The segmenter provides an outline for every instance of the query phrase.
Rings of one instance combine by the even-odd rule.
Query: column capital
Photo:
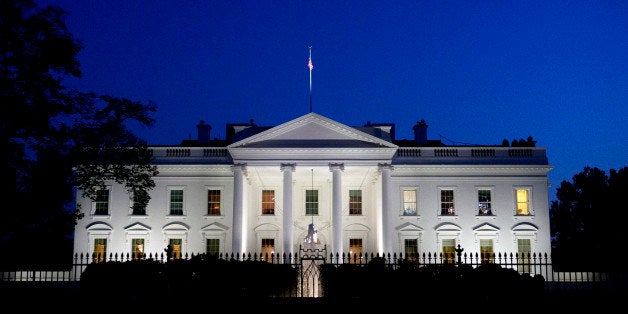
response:
[[[283,171],[288,171],[293,172],[295,171],[296,163],[281,163],[280,166],[280,170]]]
[[[379,171],[388,170],[394,170],[394,168],[391,164],[387,163],[378,163],[378,169]]]
[[[344,171],[344,163],[329,163],[329,167],[330,171],[338,170],[343,171]]]
[[[236,163],[231,166],[232,171],[239,170],[241,170],[246,175],[247,165],[246,163]]]

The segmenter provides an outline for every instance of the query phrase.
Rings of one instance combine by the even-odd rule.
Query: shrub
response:
[[[165,297],[174,292],[179,295],[202,297],[210,295],[214,298],[258,298],[282,295],[297,286],[297,269],[288,264],[272,264],[261,261],[220,260],[203,255],[194,257],[188,260],[184,259],[172,260],[166,263],[150,260],[139,260],[123,262],[110,262],[90,264],[81,276],[81,290],[91,295],[104,295],[125,298],[132,300],[148,297]]]

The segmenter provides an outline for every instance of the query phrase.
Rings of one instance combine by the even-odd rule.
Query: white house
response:
[[[111,182],[96,201],[78,197],[85,214],[75,227],[75,253],[120,254],[160,253],[170,244],[175,255],[198,253],[258,253],[294,254],[305,241],[317,241],[333,253],[450,253],[459,245],[467,252],[550,253],[550,229],[547,173],[553,168],[548,162],[545,148],[523,145],[447,146],[438,140],[427,140],[427,124],[422,120],[414,126],[415,139],[396,140],[394,124],[368,124],[358,127],[351,127],[315,113],[309,113],[274,127],[263,127],[253,124],[228,124],[226,140],[210,139],[210,126],[201,121],[197,140],[184,140],[179,146],[151,146],[159,174],[155,177],[156,187],[150,191],[151,200],[146,208],[133,210],[133,197],[121,186]]]

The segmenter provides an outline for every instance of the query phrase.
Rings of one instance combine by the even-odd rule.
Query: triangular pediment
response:
[[[479,225],[472,229],[476,232],[495,232],[499,231],[499,228],[491,224],[487,223],[482,223],[484,224]]]
[[[389,142],[315,113],[309,113],[300,117],[277,126],[239,141],[228,146],[228,148],[237,148],[241,147],[254,148],[310,148],[341,147],[352,148],[361,147],[368,148],[379,147],[396,148],[397,146]]]
[[[320,161],[331,162],[335,160],[344,161],[354,161],[365,164],[390,163],[398,146],[390,142],[325,117],[315,113],[309,113],[302,116],[236,142],[226,147],[234,161],[248,163],[252,165],[258,164],[294,161]]]
[[[131,231],[150,231],[151,229],[150,227],[141,223],[134,223],[124,228],[124,230],[128,232]]]
[[[414,224],[407,222],[404,223],[396,227],[396,230],[399,232],[420,232],[424,230],[420,227]]]
[[[215,222],[210,224],[205,226],[206,227],[201,228],[201,232],[218,231],[223,232],[228,230],[229,228],[229,227],[225,225],[218,222]]]

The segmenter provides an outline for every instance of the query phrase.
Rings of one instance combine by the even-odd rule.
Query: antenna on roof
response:
[[[310,89],[310,114],[312,111],[312,72],[313,66],[312,62],[311,57],[312,46],[309,46],[309,54],[308,63],[307,65],[309,69]]]

